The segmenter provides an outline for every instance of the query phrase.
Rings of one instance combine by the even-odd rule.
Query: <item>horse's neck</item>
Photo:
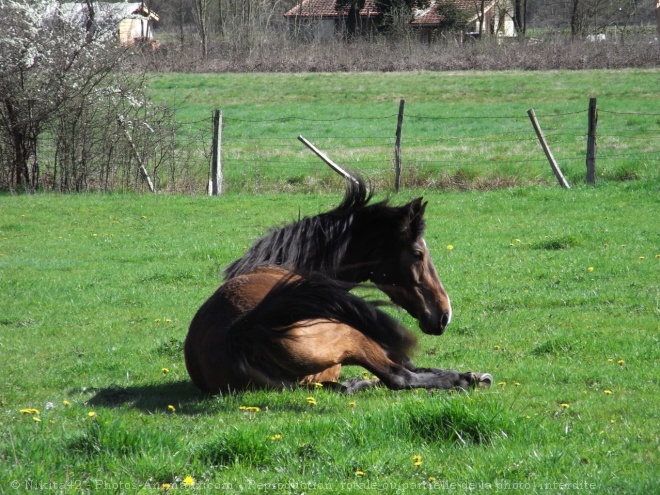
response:
[[[346,282],[357,284],[370,280],[374,266],[378,261],[373,257],[376,250],[373,244],[373,239],[355,233],[348,245],[340,264],[336,269],[336,278]]]

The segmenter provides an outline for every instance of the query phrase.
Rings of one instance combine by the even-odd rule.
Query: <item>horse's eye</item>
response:
[[[424,256],[424,254],[422,250],[414,250],[413,253],[413,258],[416,260],[422,260]]]

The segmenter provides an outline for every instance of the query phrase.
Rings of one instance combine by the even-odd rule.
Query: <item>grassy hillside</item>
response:
[[[181,354],[182,341],[194,312],[219,284],[219,271],[269,227],[326,210],[340,201],[341,190],[325,195],[229,195],[217,197],[103,195],[0,197],[0,354],[4,366],[0,378],[0,492],[20,493],[39,488],[61,493],[161,493],[175,488],[204,493],[354,493],[377,490],[381,493],[492,493],[655,493],[660,487],[658,444],[658,270],[660,243],[657,226],[658,181],[647,180],[562,190],[557,187],[514,188],[488,192],[423,193],[429,202],[427,240],[441,277],[453,301],[455,316],[443,337],[420,336],[417,365],[490,372],[496,377],[493,389],[469,393],[373,390],[348,397],[324,389],[250,393],[214,398],[201,397],[188,380]],[[398,203],[419,195],[421,191],[407,191],[393,199]],[[392,311],[411,328],[416,323],[401,312]],[[344,377],[362,374],[360,368],[347,368]]]

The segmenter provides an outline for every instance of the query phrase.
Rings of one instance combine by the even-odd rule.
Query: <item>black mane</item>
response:
[[[224,274],[227,279],[250,272],[259,267],[268,266],[277,266],[298,273],[322,272],[332,277],[337,275],[346,256],[350,242],[357,235],[373,244],[379,250],[392,248],[391,243],[393,236],[402,235],[419,237],[423,234],[424,224],[422,216],[410,218],[407,207],[390,207],[387,200],[371,203],[374,193],[373,188],[358,176],[355,180],[347,180],[345,193],[342,201],[336,208],[312,217],[307,217],[283,227],[274,229],[254,243],[248,250],[243,257],[233,262],[225,268]]]
[[[228,279],[251,271],[261,266],[278,266],[298,273],[302,269],[307,272],[316,271],[332,274],[344,255],[350,239],[351,218],[355,211],[362,209],[369,204],[374,192],[360,177],[356,181],[347,180],[345,194],[342,203],[332,210],[312,217],[306,217],[298,221],[280,228],[273,229],[253,244],[243,257],[233,262],[225,268],[224,273]]]

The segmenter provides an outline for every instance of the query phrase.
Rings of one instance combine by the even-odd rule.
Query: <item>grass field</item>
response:
[[[660,131],[660,97],[657,90],[658,70],[590,71],[423,72],[299,74],[154,74],[149,84],[154,100],[179,108],[177,115],[191,141],[182,136],[181,146],[192,145],[198,152],[210,150],[210,117],[214,107],[223,111],[222,145],[225,186],[229,192],[250,191],[330,192],[338,186],[333,173],[296,139],[302,134],[339,164],[359,171],[375,180],[381,189],[393,187],[394,138],[400,99],[406,100],[402,132],[402,183],[405,187],[483,189],[510,185],[549,184],[556,183],[527,116],[528,109],[534,109],[554,155],[571,185],[585,181],[587,114],[590,97],[597,98],[599,110],[597,168],[598,181],[656,177],[660,158],[657,136]],[[194,171],[198,192],[207,187],[208,158]],[[198,141],[200,128],[207,137]]]
[[[269,227],[321,212],[338,203],[342,193],[298,195],[228,195],[217,197],[102,195],[0,197],[0,358],[0,494],[48,490],[57,493],[159,493],[163,492],[234,493],[599,493],[651,494],[660,491],[658,380],[660,370],[658,180],[647,179],[562,190],[556,186],[506,189],[487,192],[406,191],[392,199],[401,203],[421,193],[429,200],[427,242],[454,306],[455,317],[443,337],[421,336],[415,364],[493,373],[496,384],[489,390],[466,393],[373,390],[347,397],[324,389],[250,393],[212,398],[200,396],[188,380],[181,354],[182,342],[194,312],[219,284],[219,271]],[[393,310],[409,327],[416,327],[410,317]],[[361,375],[361,368],[346,368],[345,377]]]

